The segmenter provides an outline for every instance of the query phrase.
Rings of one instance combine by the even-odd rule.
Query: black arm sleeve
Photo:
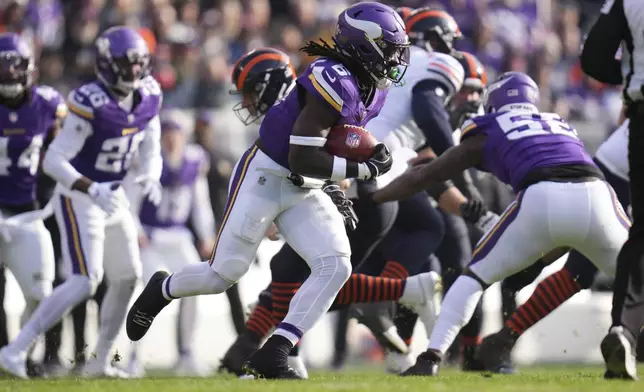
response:
[[[446,150],[454,145],[452,130],[449,119],[449,115],[444,107],[444,96],[439,95],[441,91],[445,94],[443,87],[437,81],[426,79],[416,84],[412,90],[412,115],[415,122],[425,135],[426,141],[425,147],[430,146],[437,155],[441,155]]]
[[[623,0],[616,0],[608,12],[609,13],[602,13],[592,27],[585,41],[580,58],[582,70],[588,75],[601,82],[613,85],[618,85],[622,83],[621,62],[615,59],[616,53],[622,41],[625,40],[629,42],[630,34],[627,21],[624,14],[623,4]],[[629,48],[631,52],[633,48]]]

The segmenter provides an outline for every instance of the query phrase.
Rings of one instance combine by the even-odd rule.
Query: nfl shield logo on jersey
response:
[[[361,136],[357,133],[353,132],[349,132],[347,135],[345,143],[347,147],[352,148],[357,148],[360,144]]]

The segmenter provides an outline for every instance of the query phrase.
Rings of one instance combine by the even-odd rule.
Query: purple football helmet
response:
[[[0,97],[7,99],[16,99],[23,95],[31,85],[32,81],[32,74],[35,68],[33,57],[31,50],[27,44],[18,34],[12,33],[2,33],[0,36]]]
[[[334,41],[338,49],[346,55],[357,59],[377,84],[377,88],[385,88],[394,83],[400,83],[409,64],[410,50],[410,44],[403,20],[393,9],[385,5],[373,2],[361,2],[346,9],[339,15],[334,37]]]
[[[495,82],[488,86],[483,98],[483,103],[487,113],[491,113],[500,111],[519,110],[537,112],[539,101],[539,89],[534,80],[524,73],[518,72],[507,72],[500,75]]]
[[[149,67],[150,57],[147,45],[143,38],[134,30],[123,26],[117,26],[108,29],[97,38],[95,45],[95,65],[98,79],[114,92],[120,95],[127,95],[138,88],[140,80],[146,77],[149,73]]]

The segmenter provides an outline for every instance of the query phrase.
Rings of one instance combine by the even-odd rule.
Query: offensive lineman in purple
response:
[[[0,34],[0,124],[2,128],[0,132],[0,206],[14,212],[23,212],[34,208],[36,197],[36,174],[39,166],[41,148],[55,136],[60,125],[60,120],[67,114],[67,108],[61,95],[49,86],[32,86],[33,59],[29,47],[14,33]]]

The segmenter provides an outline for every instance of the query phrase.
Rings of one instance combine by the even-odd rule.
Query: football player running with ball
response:
[[[484,100],[486,114],[469,120],[463,125],[460,145],[450,149],[431,163],[415,167],[373,195],[374,201],[380,202],[408,197],[433,182],[448,179],[458,172],[475,166],[494,174],[501,180],[511,185],[518,194],[516,199],[504,212],[498,222],[478,243],[469,266],[448,291],[443,303],[442,311],[430,338],[428,350],[418,357],[415,365],[402,374],[435,376],[445,353],[461,329],[469,320],[485,289],[492,284],[526,268],[536,262],[545,254],[549,256],[562,254],[570,248],[576,249],[587,256],[597,267],[613,278],[615,274],[617,256],[628,235],[628,220],[611,187],[584,148],[575,131],[557,115],[538,112],[539,90],[535,82],[523,73],[509,72],[501,75],[497,81],[489,87]]]
[[[335,45],[317,45],[313,50],[322,57],[312,64],[297,80],[297,84],[287,97],[269,110],[261,126],[259,139],[240,159],[231,180],[229,198],[217,240],[209,263],[189,266],[173,275],[157,271],[131,308],[127,320],[127,333],[131,340],[140,340],[150,327],[155,316],[174,299],[195,295],[222,293],[246,273],[269,226],[274,221],[284,239],[310,264],[311,274],[294,297],[286,317],[263,347],[250,358],[247,368],[255,377],[276,378],[301,378],[287,364],[288,354],[305,332],[309,330],[330,307],[339,291],[351,274],[350,249],[343,218],[329,196],[321,190],[322,178],[338,181],[348,178],[371,179],[388,171],[391,166],[391,156],[384,145],[378,145],[372,157],[362,164],[331,155],[323,149],[330,127],[344,124],[362,126],[379,113],[384,103],[388,87],[401,80],[409,59],[409,43],[402,20],[391,8],[377,3],[363,2],[348,8],[340,14],[333,40]]]
[[[67,311],[92,296],[104,273],[110,284],[100,312],[100,329],[95,355],[85,366],[83,375],[91,377],[128,377],[125,373],[111,365],[112,347],[122,325],[137,280],[141,274],[141,268],[136,226],[121,184],[130,166],[132,156],[138,152],[142,163],[138,181],[145,197],[157,204],[162,196],[159,181],[162,168],[160,149],[160,128],[158,114],[162,99],[160,87],[148,73],[149,55],[146,43],[138,33],[126,27],[113,27],[101,34],[95,43],[97,80],[71,92],[68,99],[69,113],[61,131],[51,144],[45,156],[43,164],[44,170],[58,182],[53,198],[56,218],[61,230],[63,257],[71,273],[65,282],[56,288],[50,296],[43,300],[16,339],[0,351],[0,367],[16,376],[26,378],[24,362],[27,351],[39,336],[60,320]]]

